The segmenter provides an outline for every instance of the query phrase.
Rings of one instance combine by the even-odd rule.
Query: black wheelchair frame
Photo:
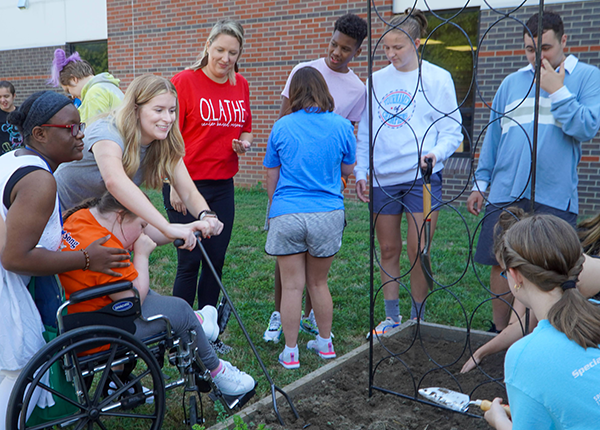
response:
[[[202,392],[209,393],[213,401],[220,401],[228,412],[239,409],[255,394],[254,390],[241,396],[225,396],[213,382],[209,371],[202,363],[194,346],[196,333],[192,330],[189,343],[174,336],[169,319],[161,314],[146,318],[142,316],[138,292],[130,282],[116,282],[75,292],[57,310],[58,336],[43,347],[30,361],[20,374],[10,398],[7,414],[6,428],[24,430],[42,430],[50,427],[80,429],[108,429],[124,427],[122,423],[131,420],[147,422],[146,428],[157,430],[161,428],[165,413],[165,391],[184,386],[183,402],[185,424],[190,427],[204,423],[201,396]],[[276,403],[276,391],[280,392],[287,401],[297,419],[297,412],[288,394],[274,384],[204,248],[198,239],[198,244],[223,293],[271,387],[272,404],[279,422],[284,425]],[[37,402],[36,392],[60,402],[67,411],[39,422],[28,422],[23,411],[33,410]],[[134,297],[118,300],[98,311],[66,314],[67,306],[132,289]],[[134,337],[136,317],[149,322],[163,319],[167,331],[142,341]],[[173,381],[161,371],[166,353],[168,360],[179,371],[179,377]],[[67,393],[58,391],[47,381],[59,373],[66,383]]]

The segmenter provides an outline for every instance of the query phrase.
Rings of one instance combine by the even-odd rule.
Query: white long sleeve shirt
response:
[[[399,72],[391,65],[373,74],[373,136],[374,170],[373,185],[377,187],[395,185],[411,181],[421,176],[420,171],[416,173],[419,163],[419,155],[435,154],[437,160],[433,172],[439,172],[443,167],[443,161],[452,155],[463,140],[461,129],[461,116],[457,106],[455,87],[449,72],[426,61],[422,61],[421,72],[421,80],[419,80],[419,69],[409,72]],[[357,150],[357,165],[354,172],[357,181],[367,178],[369,166],[369,138],[368,109],[365,109],[359,124]]]

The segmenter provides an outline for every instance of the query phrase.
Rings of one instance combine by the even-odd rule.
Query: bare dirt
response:
[[[377,390],[373,391],[372,397],[368,397],[368,355],[345,365],[337,372],[323,380],[317,381],[293,399],[300,417],[297,421],[285,402],[278,402],[286,427],[280,426],[271,408],[264,408],[252,419],[256,423],[265,423],[271,430],[290,429],[328,430],[332,429],[349,430],[456,430],[491,429],[485,420],[453,412]],[[378,345],[374,352],[374,362],[379,363],[374,375],[374,385],[383,389],[403,394],[414,398],[418,388],[438,386],[470,394],[472,399],[492,399],[496,397],[507,398],[503,386],[493,382],[483,372],[476,369],[465,375],[458,374],[469,353],[464,344],[442,340],[430,341],[390,338],[384,340],[385,349]],[[486,358],[482,364],[482,370],[492,378],[502,379],[504,354],[500,353]],[[475,415],[483,416],[478,407],[472,406],[469,412]],[[479,345],[472,345],[473,350]],[[446,368],[441,369],[436,363]]]

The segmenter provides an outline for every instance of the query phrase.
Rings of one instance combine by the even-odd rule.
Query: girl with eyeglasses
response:
[[[78,269],[104,273],[110,276],[121,276],[111,269],[129,266],[129,256],[123,249],[103,247],[108,237],[98,238],[80,252],[62,253],[59,248],[62,238],[62,222],[56,183],[53,174],[60,164],[81,159],[83,147],[83,132],[78,111],[69,99],[52,91],[34,93],[20,107],[9,115],[8,120],[24,137],[24,147],[0,156],[0,215],[6,225],[6,243],[1,256],[0,277],[0,360],[0,429],[4,429],[7,404],[13,386],[20,372],[30,359],[45,343],[43,335],[44,329],[42,317],[28,289],[32,276],[40,277]]]

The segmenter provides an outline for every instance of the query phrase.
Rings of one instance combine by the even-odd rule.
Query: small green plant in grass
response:
[[[238,414],[233,417],[234,422],[234,426],[233,430],[249,430],[255,426],[255,425],[252,421],[249,425],[243,421],[243,420]],[[192,430],[204,430],[207,428],[198,424],[192,425]],[[263,424],[259,424],[256,430],[270,430]]]
[[[220,423],[220,422],[224,422],[228,418],[228,414],[221,402],[215,402],[214,405],[214,409],[217,414],[216,421]]]
[[[250,428],[243,420],[239,415],[235,415],[233,418],[234,422],[234,430],[249,430],[249,429],[254,427],[254,423],[252,421],[250,424]],[[266,424],[259,424],[256,428],[256,430],[270,430],[264,425]]]

